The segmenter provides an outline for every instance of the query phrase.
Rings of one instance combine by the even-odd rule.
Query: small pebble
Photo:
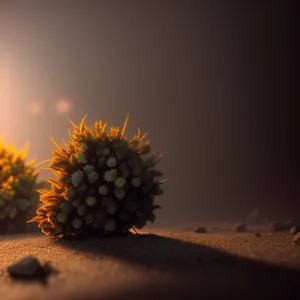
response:
[[[196,228],[194,232],[197,233],[207,233],[207,229],[205,227],[201,226],[201,227]]]
[[[298,232],[298,233],[294,235],[293,241],[295,245],[300,245],[300,232]]]
[[[13,277],[26,278],[31,278],[42,277],[46,275],[45,273],[46,273],[44,268],[36,258],[32,256],[28,256],[9,266],[8,269],[9,274]]]
[[[235,226],[235,231],[238,232],[245,232],[247,229],[247,227],[245,223],[240,223]]]
[[[296,222],[294,220],[290,219],[287,220],[283,223],[285,228],[287,229],[287,230],[296,225]]]
[[[293,226],[290,230],[290,234],[293,235],[294,235],[300,232],[300,225],[297,225]]]
[[[286,231],[290,229],[293,225],[292,224],[294,223],[290,222],[274,222],[269,225],[269,228],[270,232],[275,232]]]

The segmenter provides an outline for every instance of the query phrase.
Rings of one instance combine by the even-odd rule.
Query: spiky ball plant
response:
[[[56,177],[49,180],[52,185],[51,189],[39,191],[42,204],[34,218],[27,222],[37,222],[43,233],[52,236],[101,236],[125,234],[132,230],[143,228],[147,222],[156,220],[154,211],[161,207],[154,203],[155,197],[163,193],[160,185],[166,180],[155,180],[163,174],[154,168],[161,158],[151,151],[150,142],[146,138],[147,134],[141,136],[140,129],[132,139],[127,139],[124,135],[128,120],[128,115],[122,129],[112,126],[106,131],[106,123],[97,122],[90,128],[85,123],[85,118],[77,125],[71,121],[74,131],[69,131],[70,141],[62,147],[52,139],[58,149],[52,150],[52,158],[48,162]]]
[[[26,221],[30,216],[30,212],[32,212],[32,208],[36,209],[37,199],[38,198],[34,188],[38,174],[34,167],[34,161],[26,163],[25,160],[27,152],[27,147],[18,152],[13,146],[5,146],[4,141],[0,141],[0,233],[9,233],[9,228],[13,227],[14,231],[21,232],[25,230]]]

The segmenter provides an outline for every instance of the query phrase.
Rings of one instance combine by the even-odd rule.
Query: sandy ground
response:
[[[295,246],[292,242],[292,237],[287,233],[278,233],[270,235],[261,229],[262,237],[256,237],[253,232],[243,233],[235,233],[224,231],[212,231],[206,234],[197,234],[192,231],[172,228],[154,228],[142,233],[156,233],[155,237],[143,236],[134,236],[102,240],[56,241],[38,234],[21,236],[13,235],[0,237],[0,298],[5,300],[70,299],[108,299],[163,299],[223,299],[231,297],[238,299],[293,299],[300,298],[300,254],[300,246]],[[48,279],[47,283],[14,281],[10,278],[6,269],[8,265],[27,255],[34,255],[44,262],[49,262],[56,271]]]

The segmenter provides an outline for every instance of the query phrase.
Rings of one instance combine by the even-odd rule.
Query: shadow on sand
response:
[[[172,238],[153,235],[131,235],[127,237],[106,239],[72,240],[64,240],[54,241],[62,247],[66,247],[80,252],[102,256],[110,256],[128,263],[145,267],[174,275],[171,281],[161,282],[154,282],[147,286],[125,287],[119,288],[107,297],[101,299],[154,299],[154,297],[161,299],[221,299],[232,297],[236,299],[294,299],[296,289],[299,290],[300,281],[300,270],[283,268],[231,255],[216,249],[186,242]],[[77,298],[72,295],[70,299],[97,299],[99,290],[95,287],[88,291],[76,291]],[[69,299],[66,295],[65,299]]]

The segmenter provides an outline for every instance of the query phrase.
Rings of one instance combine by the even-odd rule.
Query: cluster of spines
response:
[[[125,231],[131,228],[141,228],[149,221],[153,222],[155,218],[154,212],[159,206],[154,204],[154,198],[163,193],[159,185],[165,181],[156,182],[154,177],[159,177],[163,174],[153,168],[160,160],[162,155],[151,154],[150,141],[145,139],[147,134],[141,136],[140,129],[132,139],[128,140],[124,135],[128,120],[128,116],[121,131],[118,127],[112,127],[106,132],[106,124],[97,121],[91,129],[85,123],[84,117],[79,126],[70,121],[74,128],[73,132],[69,131],[70,141],[63,148],[53,140],[57,148],[52,151],[53,156],[50,161],[50,169],[54,171],[56,178],[48,180],[52,186],[52,190],[40,190],[40,199],[43,205],[38,209],[36,217],[28,222],[38,222],[42,232],[48,235],[66,235],[80,233],[87,234],[91,233],[104,234],[119,231]]]
[[[13,220],[19,216],[27,213],[34,203],[34,186],[38,174],[34,167],[34,161],[26,163],[25,160],[27,152],[27,145],[21,151],[17,151],[12,145],[8,146],[5,146],[4,141],[0,141],[0,222],[6,222],[9,220]]]

